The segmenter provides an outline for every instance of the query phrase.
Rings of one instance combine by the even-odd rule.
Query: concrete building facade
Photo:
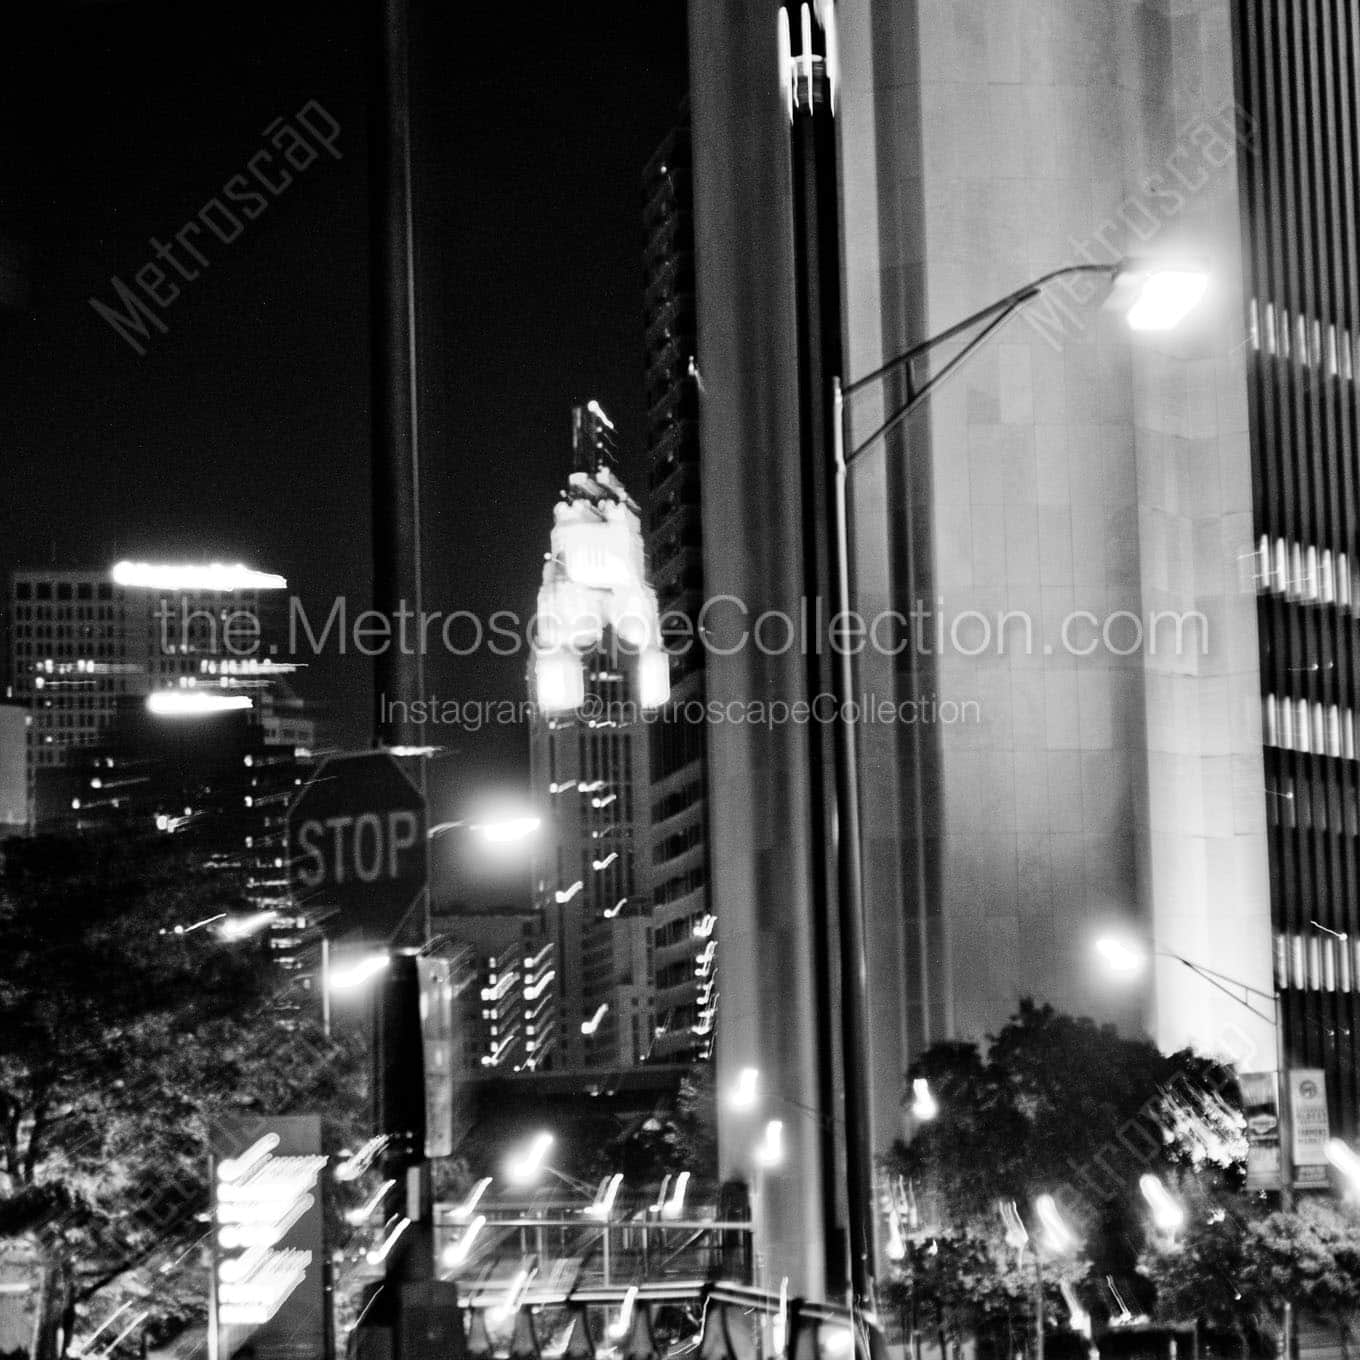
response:
[[[530,683],[535,712],[531,727],[531,780],[536,800],[546,811],[546,830],[535,861],[535,901],[548,923],[558,970],[558,1037],[555,1064],[571,1069],[629,1067],[650,1055],[654,1028],[650,853],[649,711],[664,701],[669,681],[660,642],[656,598],[647,581],[640,512],[613,470],[612,424],[596,402],[573,408],[573,470],[557,504],[537,607],[538,626]]]
[[[1046,272],[1133,255],[1209,261],[1212,287],[1192,321],[1170,336],[1132,335],[1091,289],[1053,290],[981,348],[915,416],[866,453],[851,473],[853,607],[867,624],[884,619],[855,661],[870,1010],[867,1067],[877,1148],[901,1131],[902,1074],[916,1053],[940,1038],[984,1039],[1025,995],[1267,1069],[1275,1066],[1270,1025],[1167,956],[1138,981],[1111,979],[1093,945],[1109,931],[1210,966],[1263,991],[1271,987],[1270,904],[1259,702],[1253,524],[1237,163],[1246,145],[1234,98],[1230,11],[1225,0],[1107,5],[1090,0],[902,4],[811,5],[812,46],[835,102],[844,369],[849,382]],[[695,1],[690,5],[704,526],[706,593],[741,600],[743,619],[773,608],[798,619],[803,594],[790,122],[803,24],[799,6],[787,6],[791,51],[779,43],[779,5]],[[720,724],[710,730],[714,905],[724,969],[719,1076],[759,1068],[762,1098],[722,1120],[724,1172],[749,1176],[759,1120],[783,1119],[787,1157],[761,1180],[767,1270],[815,1293],[825,1281],[817,1243],[843,1213],[816,1144],[836,1102],[815,1062],[818,1034],[808,748],[798,731]],[[747,646],[708,658],[711,694],[807,699],[802,656]],[[904,399],[900,373],[856,396],[847,414],[852,449]]]

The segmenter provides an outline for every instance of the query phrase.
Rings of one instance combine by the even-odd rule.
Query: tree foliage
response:
[[[322,1110],[334,1120],[336,1136],[347,1136],[365,1098],[358,1043],[324,1038],[310,1008],[279,990],[282,979],[258,942],[230,942],[210,928],[184,928],[241,906],[231,881],[167,849],[134,841],[10,841],[0,882],[0,1230],[14,1250],[39,1248],[66,1270],[77,1303],[113,1285],[153,1292],[164,1315],[201,1305],[201,1288],[177,1291],[166,1261],[195,1262],[208,1195],[206,1145],[214,1122],[244,1113]]]

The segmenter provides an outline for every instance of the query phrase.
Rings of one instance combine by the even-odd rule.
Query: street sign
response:
[[[287,839],[290,882],[298,903],[310,910],[323,906],[338,909],[339,923],[333,935],[389,943],[428,884],[426,808],[423,795],[394,758],[382,751],[329,758],[321,765],[293,803],[288,816]]]
[[[1296,1186],[1327,1186],[1328,1180],[1326,1146],[1330,1137],[1329,1121],[1324,1070],[1310,1069],[1292,1069],[1289,1074],[1289,1091]]]
[[[1282,1177],[1278,1111],[1278,1086],[1275,1072],[1239,1074],[1238,1080],[1247,1122],[1247,1154],[1246,1185],[1249,1190],[1280,1190]]]

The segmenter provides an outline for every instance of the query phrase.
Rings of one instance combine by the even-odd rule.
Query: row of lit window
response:
[[[1255,578],[1258,588],[1296,602],[1334,604],[1360,617],[1360,563],[1352,563],[1344,551],[1333,554],[1331,549],[1306,546],[1277,537],[1273,542],[1263,534],[1257,545]]]
[[[1324,329],[1320,319],[1291,313],[1285,308],[1277,308],[1269,300],[1261,306],[1254,297],[1251,302],[1249,320],[1249,338],[1253,349],[1286,360],[1295,359],[1302,367],[1320,369],[1327,376],[1353,380],[1360,354],[1360,340],[1330,321]]]
[[[1345,993],[1355,990],[1360,979],[1360,939],[1315,931],[1306,934],[1298,933],[1277,934],[1274,940],[1276,985],[1282,988]]]
[[[1356,758],[1356,727],[1354,711],[1307,700],[1266,695],[1263,702],[1264,744],[1270,747],[1351,760]]]

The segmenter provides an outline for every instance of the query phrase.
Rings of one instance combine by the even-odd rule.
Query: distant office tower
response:
[[[1348,1139],[1360,1129],[1360,721],[1360,489],[1360,436],[1356,384],[1360,376],[1360,221],[1355,190],[1355,158],[1360,145],[1356,8],[1352,0],[1319,0],[1307,5],[1250,0],[1233,7],[1245,151],[1239,157],[1249,317],[1248,365],[1255,502],[1257,590],[1275,965],[1291,1065],[1325,1069],[1333,1122]]]
[[[237,568],[167,565],[124,562],[107,571],[18,571],[10,586],[11,664],[14,700],[28,711],[28,773],[31,816],[41,817],[39,786],[45,774],[67,764],[73,752],[98,744],[111,730],[122,704],[128,700],[148,701],[154,692],[166,708],[206,695],[237,702],[263,730],[287,744],[310,745],[311,722],[297,712],[281,678],[294,668],[271,657],[267,645],[269,593],[284,588],[283,578]]]
[[[647,529],[649,564],[671,660],[671,702],[651,730],[653,931],[657,1057],[673,1060],[710,1055],[718,998],[717,959],[708,892],[704,649],[700,641],[703,584],[696,344],[693,199],[688,108],[644,170],[644,302],[649,483]]]
[[[550,1066],[558,1037],[557,978],[554,943],[546,937],[543,914],[536,911],[478,911],[461,909],[433,917],[433,934],[446,937],[456,956],[455,981],[459,1003],[456,1009],[463,1054],[462,1069],[470,1074],[493,1075],[539,1070]]]
[[[28,816],[26,765],[26,732],[28,712],[17,704],[0,701],[0,838],[27,830]]]
[[[627,1066],[649,1057],[653,1038],[651,908],[648,838],[650,795],[647,712],[664,702],[668,687],[666,659],[660,650],[656,598],[647,581],[639,511],[613,470],[612,424],[596,402],[572,411],[573,470],[558,502],[538,600],[538,632],[530,688],[537,708],[530,735],[534,793],[548,811],[548,831],[535,873],[536,901],[550,925],[559,977],[558,1066],[569,1068]]]
[[[757,1120],[783,1119],[784,1165],[761,1180],[766,1270],[808,1295],[839,1287],[846,1258],[820,1252],[848,1219],[827,1142],[842,1135],[841,1060],[869,1090],[874,1151],[900,1133],[903,1069],[935,1040],[982,1040],[1027,995],[1270,1070],[1276,1067],[1268,999],[1257,1015],[1174,956],[1271,992],[1269,859],[1260,706],[1245,310],[1241,285],[1238,174],[1250,157],[1235,106],[1229,0],[1107,6],[1052,0],[1036,24],[1025,7],[690,0],[706,589],[712,601],[706,683],[713,700],[819,701],[805,646],[765,650],[739,638],[768,609],[798,621],[830,536],[804,524],[804,498],[830,497],[812,430],[833,448],[831,377],[866,382],[849,400],[847,450],[869,446],[849,472],[852,604],[867,628],[853,661],[869,1020],[861,1050],[848,1059],[836,1042],[842,973],[826,970],[826,918],[840,897],[827,879],[823,814],[830,765],[805,727],[720,724],[709,729],[712,891],[723,953],[718,1077],[757,1068],[761,1098],[720,1114],[724,1174],[749,1176]],[[874,434],[968,337],[912,366],[880,367],[1050,271],[1074,264],[1111,265],[1123,255],[1209,262],[1213,280],[1200,308],[1174,333],[1136,332],[1088,286],[1056,287],[986,340],[904,423]],[[1301,60],[1310,75],[1265,107],[1298,109],[1297,135],[1270,173],[1273,204],[1288,214],[1326,159],[1330,123],[1314,123],[1315,89],[1352,99],[1354,72],[1297,17],[1320,6],[1279,5],[1292,27],[1261,42],[1272,80]],[[1313,477],[1337,447],[1338,402],[1260,406],[1301,456],[1278,474],[1294,488],[1298,518],[1271,520],[1269,537],[1306,551],[1352,547],[1316,517]],[[1294,386],[1326,385],[1327,311],[1314,310],[1318,279],[1298,272],[1274,309],[1288,308],[1292,363],[1251,358]],[[1328,706],[1307,711],[1308,743],[1330,738],[1327,681],[1304,670],[1290,677],[1295,747],[1301,697]],[[1112,930],[1139,941],[1147,957],[1141,978],[1112,979],[1094,945]],[[1307,221],[1282,219],[1272,260],[1318,260]],[[1326,666],[1299,638],[1278,668]],[[1327,761],[1280,751],[1284,766]],[[1343,174],[1325,201],[1348,196]]]

